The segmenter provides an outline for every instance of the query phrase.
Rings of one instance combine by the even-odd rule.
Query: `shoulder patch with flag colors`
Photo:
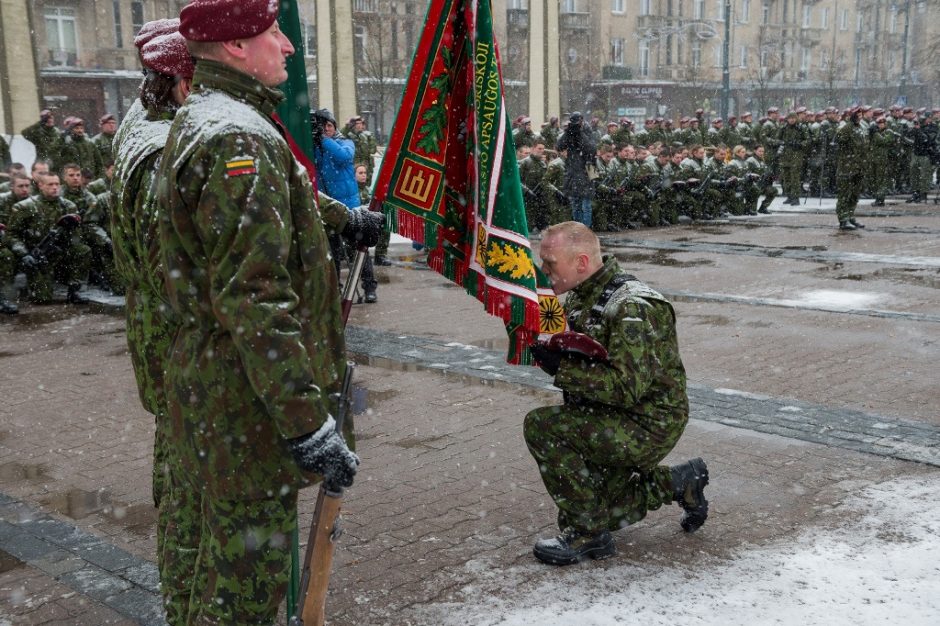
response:
[[[227,161],[225,162],[226,174],[230,177],[250,174],[254,174],[258,171],[255,166],[255,160],[252,158],[239,157],[239,158]]]

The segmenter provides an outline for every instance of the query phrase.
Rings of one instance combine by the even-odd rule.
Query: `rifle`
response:
[[[886,131],[893,135],[894,135],[900,139],[905,143],[912,146],[915,144],[914,140],[904,136],[904,135],[890,128],[886,128]]]
[[[710,171],[697,187],[692,190],[690,194],[698,196],[704,193],[714,176],[714,171]]]
[[[68,214],[62,216],[50,230],[30,252],[30,256],[32,256],[40,266],[45,266],[48,262],[48,256],[55,252],[61,252],[60,242],[63,238],[68,235],[80,225],[82,220],[80,216],[76,214]]]
[[[671,181],[667,176],[666,178],[662,178],[652,187],[647,187],[646,192],[647,196],[650,201],[654,200],[663,189],[671,188]]]
[[[325,479],[320,486],[301,574],[299,595],[297,603],[297,613],[289,621],[289,626],[323,626],[325,622],[325,601],[332,564],[335,540],[342,534],[339,515],[344,489],[326,484]],[[351,407],[351,386],[355,365],[348,361],[340,393],[330,394],[336,405],[336,432],[342,434],[342,425]]]

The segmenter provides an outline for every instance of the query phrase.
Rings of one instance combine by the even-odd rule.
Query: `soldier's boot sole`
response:
[[[682,468],[685,477],[688,481],[676,499],[684,513],[680,521],[680,525],[685,532],[693,532],[700,528],[708,518],[709,504],[704,495],[704,489],[709,483],[709,472],[703,459],[696,458],[687,462],[686,467]]]
[[[588,559],[597,560],[605,559],[613,556],[616,552],[615,542],[609,532],[605,531],[576,549],[558,543],[556,539],[548,540],[539,540],[533,549],[534,556],[540,561],[547,564],[559,566],[572,565]]]

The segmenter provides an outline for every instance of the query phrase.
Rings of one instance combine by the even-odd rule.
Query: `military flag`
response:
[[[432,0],[376,184],[373,203],[380,203],[393,231],[429,247],[428,266],[461,286],[482,302],[489,313],[503,319],[510,339],[508,363],[531,363],[528,347],[542,332],[557,332],[565,328],[557,299],[532,259],[519,175],[504,98],[498,48],[493,33],[492,10],[490,0]]]

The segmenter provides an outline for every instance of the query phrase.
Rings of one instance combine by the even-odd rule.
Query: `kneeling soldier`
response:
[[[571,331],[531,348],[542,369],[554,376],[554,384],[564,391],[564,405],[537,408],[526,415],[524,437],[541,473],[544,484],[558,507],[559,536],[536,542],[534,556],[546,563],[565,566],[586,558],[604,558],[615,553],[610,532],[642,520],[648,511],[675,501],[684,509],[681,527],[689,533],[699,528],[708,516],[708,504],[703,492],[709,478],[705,462],[697,458],[672,468],[659,464],[677,443],[689,419],[685,372],[679,353],[674,309],[661,295],[621,270],[613,257],[602,258],[598,238],[582,224],[570,222],[551,227],[544,233],[540,253],[544,270],[557,294],[570,292],[564,305]]]

